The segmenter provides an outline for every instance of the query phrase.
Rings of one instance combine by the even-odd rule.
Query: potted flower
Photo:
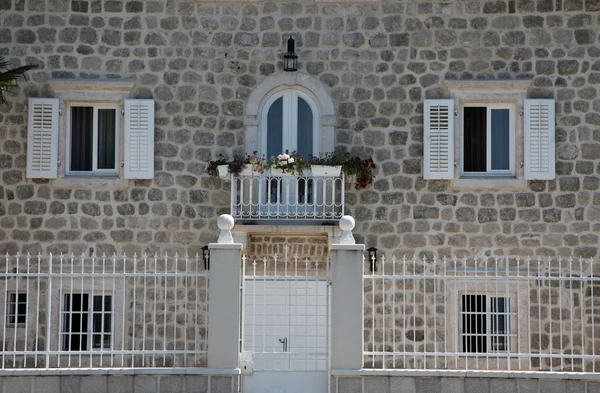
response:
[[[373,181],[374,175],[373,171],[376,167],[371,157],[364,159],[357,157],[351,157],[343,163],[342,170],[346,176],[353,176],[356,180],[355,189],[358,190],[367,188]]]
[[[272,157],[269,167],[272,176],[280,176],[287,175],[292,176],[296,175],[297,176],[302,175],[304,170],[308,168],[307,162],[302,159],[296,151],[289,153],[288,151],[275,157]]]
[[[310,162],[312,175],[316,177],[335,177],[340,176],[343,164],[346,159],[345,155],[348,154],[343,148],[337,148],[335,152],[322,153],[318,156],[311,156]]]
[[[212,161],[210,161],[206,171],[209,175],[226,179],[231,173],[235,176],[242,175],[246,175],[251,176],[257,173],[259,174],[265,171],[267,164],[266,158],[258,156],[255,150],[252,155],[248,155],[245,157],[236,156],[232,161],[227,161],[223,155],[219,153],[219,159]]]
[[[210,161],[206,169],[206,173],[214,177],[220,177],[222,178],[227,177],[228,171],[228,162],[222,154],[219,154],[218,159]]]

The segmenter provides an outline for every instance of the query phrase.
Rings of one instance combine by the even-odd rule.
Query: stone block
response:
[[[60,393],[60,376],[38,376],[35,380],[35,393]]]
[[[208,393],[208,376],[196,375],[187,375],[185,378],[185,393]]]
[[[441,390],[441,379],[436,377],[429,378],[415,378],[415,383],[416,393],[439,393]]]
[[[516,380],[513,379],[495,378],[490,380],[490,393],[512,393],[517,392],[517,385]]]
[[[211,393],[235,393],[233,379],[237,379],[237,377],[223,376],[214,376],[210,377],[211,383]]]
[[[362,393],[362,382],[361,378],[357,377],[339,377],[337,384],[338,389],[338,393]]]
[[[159,377],[159,393],[180,393],[184,392],[185,387],[184,382],[184,376],[175,375],[173,376],[163,376]]]
[[[60,393],[86,393],[81,391],[81,377],[77,376],[60,376]]]
[[[416,389],[415,382],[414,378],[408,377],[390,377],[390,393],[416,393]]]
[[[481,378],[473,378],[465,378],[464,383],[464,393],[489,393],[489,380]]]
[[[87,375],[82,377],[81,382],[81,388],[82,392],[89,393],[106,393],[108,384],[108,377],[105,375]],[[112,390],[111,388],[110,392],[115,393],[124,391],[120,390]],[[130,389],[127,393],[131,393]]]
[[[548,380],[540,379],[539,382],[539,391],[545,393],[566,393],[565,384],[565,380]]]
[[[464,378],[441,378],[441,388],[440,393],[464,393]]]
[[[390,393],[390,378],[385,376],[375,376],[373,377],[364,377],[364,389],[363,393]]]
[[[108,392],[113,393],[133,393],[134,389],[133,376],[123,375],[112,375],[108,377]],[[83,393],[87,393],[84,389]]]
[[[158,377],[151,375],[136,375],[133,381],[134,393],[156,393],[158,386]]]
[[[4,378],[4,387],[7,392],[16,393],[29,393],[33,390],[35,377],[31,376],[12,376]]]

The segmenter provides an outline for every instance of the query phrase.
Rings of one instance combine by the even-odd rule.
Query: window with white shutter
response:
[[[146,99],[127,99],[125,102],[125,121],[124,144],[124,177],[127,179],[152,179],[154,176],[154,101]]]
[[[440,99],[438,100],[425,100],[424,117],[425,117],[424,140],[425,145],[424,160],[424,179],[454,179],[454,101],[450,99]]]
[[[553,99],[526,99],[524,107],[524,151],[525,179],[530,180],[547,180],[555,178],[555,103]]]
[[[58,148],[59,100],[55,98],[30,98],[28,108],[28,138],[27,161],[27,178],[40,178],[53,179],[57,178]]]

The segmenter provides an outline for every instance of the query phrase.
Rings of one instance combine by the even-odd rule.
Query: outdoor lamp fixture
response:
[[[372,272],[377,271],[377,253],[378,249],[374,247],[371,247],[367,249],[367,250],[370,263],[370,271]]]
[[[202,250],[203,255],[204,263],[205,270],[209,270],[210,266],[210,251],[207,244],[205,246],[201,248]]]
[[[284,71],[294,72],[297,71],[297,59],[298,57],[295,52],[295,42],[291,35],[290,36],[287,41],[287,51],[284,55]]]

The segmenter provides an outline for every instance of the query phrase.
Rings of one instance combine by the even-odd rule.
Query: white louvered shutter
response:
[[[424,141],[425,145],[424,156],[424,179],[454,179],[454,101],[450,99],[436,99],[434,100],[424,100],[424,119],[425,126],[424,131]]]
[[[30,98],[28,106],[28,136],[27,159],[27,178],[40,178],[53,179],[57,178],[58,148],[59,98]]]
[[[127,179],[152,179],[154,176],[154,100],[142,99],[125,99],[125,114],[124,153],[125,157],[124,164],[124,177]]]
[[[555,101],[552,99],[525,99],[524,104],[524,155],[525,179],[530,180],[547,180],[555,178]]]

